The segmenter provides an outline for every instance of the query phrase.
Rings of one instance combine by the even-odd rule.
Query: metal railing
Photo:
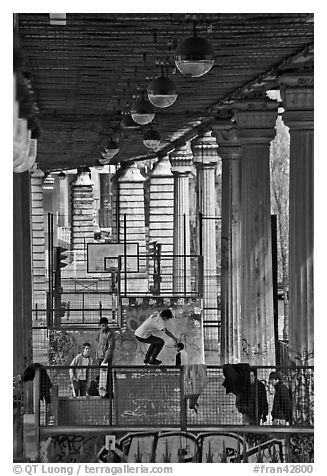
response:
[[[223,383],[225,379],[222,366],[209,366],[206,370],[206,379],[197,372],[194,377],[187,376],[182,367],[166,366],[155,367],[135,366],[113,366],[108,369],[107,386],[107,398],[100,398],[96,389],[100,374],[99,366],[88,367],[88,391],[86,396],[74,396],[70,383],[68,366],[44,367],[42,372],[46,372],[52,384],[50,389],[47,378],[38,373],[39,384],[35,383],[42,400],[37,399],[39,426],[64,425],[83,427],[93,425],[113,425],[119,427],[150,427],[155,426],[180,428],[184,430],[194,427],[236,426],[250,424],[245,421],[234,393],[227,393]],[[289,421],[283,426],[312,427],[313,423],[314,375],[313,367],[289,367],[278,370],[290,395],[291,408]],[[274,403],[275,389],[267,382],[273,367],[257,367],[258,381],[262,382],[267,401],[266,421],[261,421],[261,427],[276,425],[276,421],[282,419],[280,414],[275,414],[275,421],[271,420]],[[196,396],[196,406],[192,400],[192,393]],[[243,400],[244,405],[252,403]],[[283,402],[278,405],[283,407]]]

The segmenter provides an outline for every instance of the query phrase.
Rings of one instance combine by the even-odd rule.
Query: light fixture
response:
[[[125,114],[120,124],[122,128],[127,129],[137,129],[141,126],[134,121],[129,113]]]
[[[65,181],[66,175],[63,171],[62,171],[58,174],[59,180],[63,181],[64,179]]]
[[[136,123],[141,125],[145,125],[149,123],[154,119],[155,115],[152,104],[148,100],[144,90],[142,90],[140,96],[134,99],[131,106],[131,117]]]
[[[151,129],[145,132],[143,136],[143,144],[148,148],[156,151],[160,144],[160,135],[157,130],[151,128]]]
[[[164,76],[163,71],[161,76],[152,80],[147,89],[148,97],[151,103],[155,106],[162,108],[169,107],[175,102],[177,98],[177,94],[176,87],[173,81],[167,77]]]
[[[181,42],[177,48],[174,57],[176,66],[183,75],[191,77],[201,77],[210,71],[214,63],[214,52],[210,43],[203,38],[197,37],[196,32],[196,23],[194,20],[193,29],[193,37],[190,37]]]
[[[110,138],[105,149],[104,148],[106,158],[110,160],[112,158],[118,153],[120,148],[119,143]],[[104,156],[103,153],[102,155]]]
[[[101,165],[106,165],[110,163],[110,160],[115,156],[111,154],[110,155],[102,152],[101,152],[101,157],[98,159]]]

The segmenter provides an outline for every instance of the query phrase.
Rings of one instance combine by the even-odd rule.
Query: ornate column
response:
[[[314,139],[314,119],[313,114],[314,106],[313,75],[309,73],[286,74],[280,78],[282,99],[285,110],[283,117],[284,122],[290,129],[290,163],[289,230],[289,342],[290,358],[298,364],[313,364],[314,340],[313,330],[314,322],[313,279],[313,216],[313,167],[314,155],[313,151]]]
[[[272,101],[265,97],[249,99],[236,102],[234,113],[239,131],[239,135],[242,146],[242,197],[241,226],[241,271],[241,314],[242,362],[248,362],[254,365],[274,365],[275,357],[272,270],[271,224],[269,150],[271,141],[275,134],[275,124],[277,116],[277,102]]]
[[[32,299],[31,250],[30,209],[31,205],[30,200],[30,177],[29,172],[13,174],[13,284],[13,328],[13,394],[14,398],[13,419],[13,453],[15,458],[21,458],[23,455],[23,403],[25,398],[25,412],[27,408],[26,395],[26,386],[22,386],[22,375],[27,366],[32,363]],[[7,336],[3,338],[6,340]]]
[[[202,219],[200,224],[201,228],[202,241],[200,244],[200,251],[202,251],[203,261],[203,307],[204,329],[204,342],[205,350],[217,352],[219,348],[218,343],[219,339],[218,332],[218,285],[217,262],[216,223],[217,218],[215,215],[216,199],[215,178],[215,169],[218,161],[217,144],[215,137],[211,137],[212,131],[207,131],[192,142],[192,148],[194,156],[194,162],[197,172],[198,213],[202,215]]]
[[[147,292],[148,288],[148,278],[145,259],[146,250],[145,227],[144,196],[144,184],[145,180],[135,162],[121,169],[118,179],[118,184],[119,192],[118,196],[119,204],[119,237],[118,241],[123,243],[126,235],[126,243],[139,243],[139,254],[141,255],[139,265],[139,273],[128,273],[127,278],[127,293]],[[126,233],[124,229],[124,217],[126,214]],[[122,282],[126,279],[123,273],[121,277]],[[125,289],[125,283],[122,283],[122,289]]]
[[[182,295],[189,293],[191,288],[190,245],[189,203],[189,175],[192,164],[192,153],[189,144],[185,144],[180,147],[170,154],[171,170],[174,176],[174,223],[173,246],[174,255],[173,266],[173,293]]]
[[[224,126],[214,127],[214,131],[219,147],[219,155],[222,160],[222,202],[221,225],[221,363],[241,363],[241,322],[240,318],[241,302],[241,165],[241,148],[236,128],[230,125]]]
[[[86,261],[86,243],[94,241],[93,204],[93,183],[90,178],[88,169],[82,168],[77,171],[76,179],[72,185],[72,234],[71,238],[72,242],[72,250],[76,252],[75,257],[75,261]]]
[[[171,292],[172,287],[173,265],[173,241],[174,219],[174,178],[171,169],[169,158],[166,156],[159,158],[150,175],[150,189],[149,212],[149,243],[156,242],[161,245],[160,268],[161,278],[160,287],[160,291],[165,292]],[[152,259],[149,264],[149,270],[150,276],[153,276],[154,270]],[[149,284],[153,284],[153,278]]]
[[[123,171],[126,167],[126,165],[123,161],[120,168],[116,170],[116,173],[112,176],[111,181],[111,186],[112,194],[111,198],[112,220],[112,242],[118,242],[119,230],[119,187],[118,180]]]
[[[47,292],[46,277],[45,250],[44,210],[43,203],[43,191],[42,187],[44,175],[43,171],[37,167],[31,176],[31,221],[32,243],[32,276],[33,298],[33,307],[35,308],[36,303],[39,309],[46,309],[46,290]]]

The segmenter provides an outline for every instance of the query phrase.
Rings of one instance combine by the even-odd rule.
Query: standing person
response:
[[[86,342],[83,345],[83,352],[77,355],[72,361],[70,365],[71,367],[69,370],[71,384],[72,384],[75,396],[86,396],[87,384],[89,373],[89,369],[85,368],[80,368],[81,366],[86,367],[92,365],[92,359],[89,354],[90,352],[90,343]]]
[[[271,412],[273,424],[278,425],[286,425],[286,423],[291,421],[292,409],[292,403],[289,390],[287,386],[282,382],[279,373],[274,371],[270,373],[269,378],[269,382],[275,387],[275,392],[272,411]]]
[[[114,348],[115,339],[113,331],[109,329],[108,323],[108,319],[105,317],[101,317],[99,323],[100,329],[96,337],[97,346],[96,351],[96,358],[99,364],[105,363],[112,364]]]
[[[164,309],[159,313],[155,312],[144,321],[135,331],[135,338],[141,342],[149,343],[150,345],[145,356],[144,361],[145,364],[157,365],[161,364],[161,361],[156,359],[158,355],[166,342],[163,339],[152,334],[153,332],[158,331],[165,332],[166,336],[167,335],[174,340],[176,344],[178,344],[178,340],[171,332],[167,330],[164,322],[174,317],[170,309]]]
[[[260,421],[265,422],[267,421],[268,409],[268,405],[265,385],[257,379],[257,369],[253,368],[250,368],[249,381],[244,391],[238,394],[236,398],[236,407],[241,414],[242,412],[242,423],[246,425],[260,425]]]
[[[99,392],[101,396],[107,398],[112,397],[112,382],[110,378],[108,378],[108,374],[112,375],[108,371],[108,366],[112,365],[115,343],[115,336],[113,331],[109,328],[108,321],[108,317],[101,317],[99,321],[100,329],[96,337],[97,348],[96,349],[96,357],[98,361],[99,366],[106,366],[105,370],[100,371],[101,377],[99,381]]]

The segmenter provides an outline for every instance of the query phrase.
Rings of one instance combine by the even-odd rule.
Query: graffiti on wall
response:
[[[143,365],[144,356],[147,349],[147,344],[142,344],[134,338],[134,330],[155,311],[160,311],[165,308],[171,308],[175,318],[167,322],[167,328],[183,342],[190,357],[192,363],[201,363],[203,352],[201,321],[202,312],[200,299],[196,297],[124,297],[121,302],[122,316],[122,324],[121,329],[115,331],[115,350],[112,364],[127,365]],[[91,357],[95,358],[96,340],[98,329],[70,330],[50,330],[49,365],[69,365],[76,354],[82,351],[84,342],[89,342],[91,346]],[[166,365],[175,365],[176,348],[172,339],[160,332],[160,337],[165,338],[166,344],[160,354],[160,359]]]
[[[151,431],[147,432],[136,432],[124,434],[113,432],[109,435],[90,435],[64,434],[54,435],[41,442],[41,462],[49,463],[68,462],[101,462],[105,463],[120,462],[135,462],[178,463],[197,462],[201,463],[274,462],[284,462],[289,454],[294,454],[300,462],[300,455],[308,462],[313,462],[313,435],[307,435],[300,440],[296,434],[288,440],[276,438],[270,435],[258,435],[245,438],[237,434],[226,432],[202,432],[197,434],[190,432],[174,431],[164,432]],[[292,452],[288,451],[291,444]],[[112,443],[106,443],[107,439]]]

